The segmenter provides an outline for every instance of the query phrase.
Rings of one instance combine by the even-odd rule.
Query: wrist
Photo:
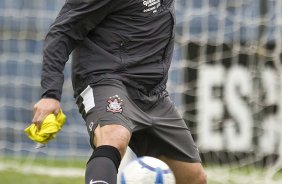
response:
[[[43,98],[50,98],[56,100],[60,102],[61,99],[60,98],[57,94],[53,94],[51,93],[49,94],[44,94],[40,97]]]

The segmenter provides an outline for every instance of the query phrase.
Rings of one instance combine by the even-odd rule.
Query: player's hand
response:
[[[34,123],[37,127],[39,131],[41,127],[41,125],[42,123],[45,118],[46,117],[50,114],[54,114],[57,115],[60,109],[60,103],[58,100],[50,98],[42,98],[35,104],[33,108],[34,114],[32,121],[32,123]]]

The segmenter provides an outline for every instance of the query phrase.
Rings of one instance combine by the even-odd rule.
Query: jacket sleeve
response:
[[[118,0],[67,0],[53,24],[51,25],[49,30],[44,41],[43,54],[43,61],[41,79],[42,94],[42,98],[53,98],[61,101],[62,88],[64,80],[64,76],[63,72],[65,64],[68,60],[70,54],[77,44],[85,38],[90,30],[91,30],[105,18],[112,10],[114,3],[116,4]]]

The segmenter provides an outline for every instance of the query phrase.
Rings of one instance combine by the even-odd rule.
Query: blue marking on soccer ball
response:
[[[124,173],[122,173],[121,176],[121,182],[120,180],[121,183],[119,184],[126,184],[126,180],[125,179]]]
[[[142,157],[138,159],[138,161],[142,167],[146,168],[151,171],[156,172],[158,168],[159,169],[163,172],[162,173],[166,174],[171,172],[171,170],[169,169],[165,169],[167,170],[162,169],[159,167],[156,168],[152,167],[144,162],[143,163]]]
[[[155,184],[164,184],[164,180],[163,175],[164,171],[159,167],[157,167],[156,170],[156,177]]]
[[[141,157],[134,160],[129,163],[122,171],[119,176],[119,184],[175,184],[175,179],[173,174],[169,167],[163,162],[160,160],[152,157],[144,156],[146,157]]]

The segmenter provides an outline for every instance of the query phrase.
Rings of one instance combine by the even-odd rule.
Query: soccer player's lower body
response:
[[[116,184],[117,180],[117,173],[120,162],[125,153],[128,144],[137,156],[152,156],[160,159],[169,165],[175,175],[177,184],[199,184],[206,183],[206,176],[204,172],[198,150],[193,140],[190,132],[182,118],[181,118],[166,91],[152,96],[146,96],[137,89],[127,85],[118,80],[112,79],[104,79],[98,83],[88,86],[77,98],[77,102],[80,112],[85,120],[90,137],[91,146],[95,149],[88,162],[86,170],[85,179],[85,184],[103,183]]]

